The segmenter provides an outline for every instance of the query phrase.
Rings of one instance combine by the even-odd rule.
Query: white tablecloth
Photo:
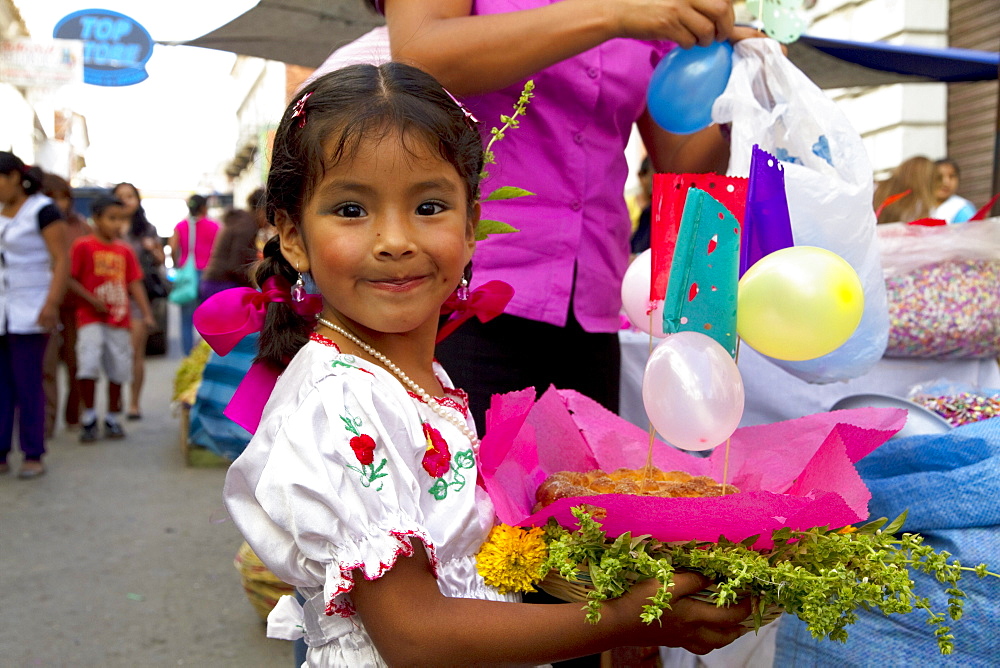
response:
[[[741,426],[771,423],[826,411],[840,398],[854,394],[873,393],[887,394],[905,398],[914,386],[933,384],[943,381],[974,388],[989,389],[1000,388],[1000,367],[994,359],[972,360],[936,360],[884,358],[866,375],[849,381],[818,385],[807,383],[784,371],[744,344],[739,350],[739,366],[745,387],[746,403]],[[641,397],[642,376],[650,349],[649,335],[623,329],[619,334],[622,356],[620,416],[646,430],[648,423]]]

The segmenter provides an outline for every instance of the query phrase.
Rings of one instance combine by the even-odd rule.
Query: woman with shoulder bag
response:
[[[185,356],[189,355],[194,343],[193,314],[200,301],[198,294],[201,273],[208,265],[216,236],[219,231],[219,224],[207,217],[208,201],[203,195],[192,195],[187,202],[190,216],[176,225],[169,241],[177,277],[169,299],[181,307],[181,319],[180,328],[182,352]],[[188,296],[188,277],[184,274],[189,274],[194,284],[194,288]],[[192,266],[186,266],[190,258]],[[184,298],[179,296],[185,292]]]

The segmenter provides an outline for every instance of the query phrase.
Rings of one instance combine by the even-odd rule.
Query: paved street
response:
[[[34,666],[175,666],[292,667],[292,643],[265,639],[264,627],[244,593],[232,560],[242,539],[227,516],[220,496],[225,469],[185,467],[179,444],[179,421],[168,406],[180,350],[174,335],[168,356],[148,359],[143,421],[126,423],[127,439],[80,446],[74,434],[61,429],[48,445],[47,474],[34,481],[20,481],[12,474],[0,477],[0,667],[15,668]],[[16,446],[10,461],[15,472],[21,458]]]

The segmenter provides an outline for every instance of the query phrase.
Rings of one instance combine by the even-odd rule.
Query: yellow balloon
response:
[[[737,300],[737,332],[744,342],[762,354],[778,359],[792,361],[810,360],[832,352],[845,343],[855,331],[861,319],[864,306],[864,295],[860,278],[849,263],[833,252],[818,247],[793,246],[766,255],[747,270],[739,282]]]

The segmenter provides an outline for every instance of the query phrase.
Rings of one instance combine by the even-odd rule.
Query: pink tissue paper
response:
[[[560,471],[586,471],[599,468],[609,473],[621,467],[636,469],[645,466],[650,440],[649,434],[577,392],[550,388],[536,401],[533,387],[522,391],[493,396],[480,449],[482,482],[502,523],[521,526],[543,526],[551,516],[568,528],[577,524],[569,509],[582,504],[603,508],[607,515],[600,520],[609,538],[631,531],[634,536],[648,535],[661,541],[717,541],[721,536],[736,542],[758,534],[757,549],[771,547],[771,531],[784,527],[801,530],[822,526],[836,529],[868,518],[869,492],[853,465],[903,428],[907,413],[904,409],[866,408],[820,413],[793,420],[738,429],[730,439],[727,482],[742,490],[738,494],[704,498],[664,498],[616,494],[563,498],[533,514],[536,488],[551,474]],[[708,458],[699,457],[657,441],[653,445],[653,464],[664,471],[680,470],[722,481],[726,447],[718,446]]]

